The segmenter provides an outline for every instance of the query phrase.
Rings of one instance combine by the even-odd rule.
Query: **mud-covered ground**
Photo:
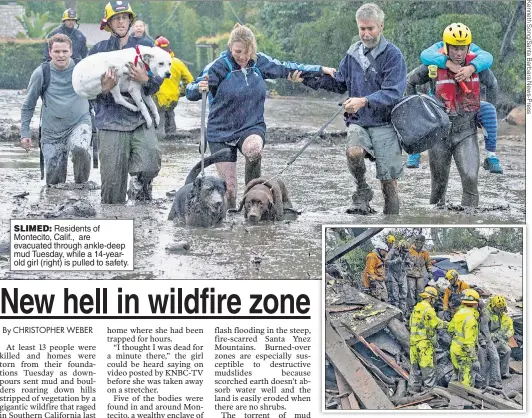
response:
[[[525,133],[501,123],[502,133],[509,135],[500,137],[498,150],[505,172],[502,176],[480,171],[480,210],[468,213],[436,208],[428,204],[430,177],[427,158],[424,154],[420,169],[408,169],[400,183],[401,216],[386,216],[381,215],[383,203],[373,164],[369,166],[368,175],[376,191],[374,204],[377,214],[365,217],[345,214],[353,189],[353,182],[346,166],[344,148],[345,137],[343,123],[340,117],[327,130],[333,134],[311,145],[282,175],[295,206],[303,211],[298,219],[253,226],[244,223],[242,214],[230,214],[223,226],[213,229],[187,228],[166,220],[172,200],[166,197],[166,192],[181,186],[190,169],[199,159],[198,150],[200,103],[181,100],[177,109],[179,132],[173,140],[163,142],[163,168],[154,182],[154,201],[146,204],[100,205],[99,190],[71,190],[47,188],[40,179],[38,149],[26,153],[14,142],[0,142],[0,188],[3,197],[0,201],[0,277],[8,279],[40,278],[157,279],[175,278],[248,279],[290,279],[321,278],[321,224],[494,224],[525,223]],[[40,212],[52,210],[66,198],[85,198],[95,206],[96,218],[135,219],[135,272],[46,272],[22,273],[9,271],[9,218],[40,217]],[[321,99],[287,98],[266,100],[266,119],[269,129],[263,160],[263,172],[265,176],[278,174],[303,144],[338,108],[337,101]],[[12,91],[1,91],[0,96],[0,141],[6,139],[5,132],[20,123],[19,108],[24,96]],[[454,204],[460,203],[461,187],[458,173],[453,163],[447,198]],[[192,248],[186,252],[171,252],[166,249],[171,243],[187,240]],[[239,192],[243,187],[243,161],[238,161]],[[99,171],[94,169],[89,180],[100,183]],[[16,199],[14,195],[29,192],[27,197]],[[68,183],[74,182],[70,166]],[[209,167],[206,174],[215,174],[214,167]]]

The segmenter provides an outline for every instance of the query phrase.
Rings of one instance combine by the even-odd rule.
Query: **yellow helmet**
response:
[[[79,19],[75,10],[71,8],[66,10],[65,10],[62,16],[62,20],[60,21],[64,22],[66,20],[74,20],[78,21]]]
[[[386,236],[386,241],[388,244],[392,244],[396,242],[395,236],[394,236],[390,234]]]
[[[453,279],[458,279],[459,275],[457,271],[455,269],[451,269],[449,270],[448,270],[445,276],[445,278],[449,281],[451,281]]]
[[[435,298],[438,297],[438,292],[436,288],[431,286],[427,286],[424,290],[419,296],[422,298],[427,298],[431,297]]]
[[[469,288],[462,291],[463,298],[462,301],[463,304],[478,304],[480,297],[477,291],[473,289]]]
[[[131,6],[128,1],[123,0],[123,1],[118,0],[109,2],[105,7],[104,11],[105,15],[101,22],[100,30],[104,30],[111,33],[111,29],[108,24],[112,17],[116,16],[117,14],[126,13],[130,14],[131,18],[131,24],[136,19],[136,15],[133,11]]]
[[[507,303],[504,297],[505,296],[496,296],[492,298],[491,303],[492,307],[499,308],[497,309],[503,310],[507,308]]]
[[[465,25],[461,23],[453,23],[446,27],[443,33],[444,52],[448,55],[447,45],[462,46],[469,46],[472,42],[472,34],[470,29]]]

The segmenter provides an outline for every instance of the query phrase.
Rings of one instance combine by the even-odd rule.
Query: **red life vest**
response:
[[[435,84],[435,93],[445,104],[446,108],[451,115],[455,115],[459,113],[476,112],[480,109],[480,85],[478,73],[474,72],[469,81],[463,83],[469,88],[469,92],[464,91],[454,79],[455,74],[447,69],[439,69]],[[465,62],[467,66],[477,55],[470,52],[466,56]],[[437,52],[444,53],[443,48]]]

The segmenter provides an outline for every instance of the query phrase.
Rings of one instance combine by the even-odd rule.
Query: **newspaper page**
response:
[[[80,1],[0,2],[0,336],[0,418],[314,418],[338,414],[385,413],[497,410],[527,412],[526,300],[527,140],[531,127],[532,1],[327,1]],[[427,299],[437,333],[411,319],[417,305]],[[472,317],[466,338],[452,323],[463,301]],[[387,253],[402,254],[396,276]],[[497,308],[494,316],[486,319],[485,306]],[[458,279],[476,294],[458,289]]]

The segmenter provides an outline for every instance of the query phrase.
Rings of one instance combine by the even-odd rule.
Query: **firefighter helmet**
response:
[[[62,20],[60,21],[64,22],[66,20],[72,20],[79,21],[79,19],[75,10],[71,8],[66,10],[65,10],[62,16]]]
[[[459,275],[457,271],[455,269],[451,269],[446,272],[445,278],[449,281],[458,279]]]
[[[505,298],[503,297],[505,296],[496,296],[492,298],[491,303],[492,307],[496,308],[500,310],[503,310],[507,308],[507,303]]]
[[[118,14],[125,13],[129,13],[131,20],[130,25],[136,19],[136,15],[133,11],[131,6],[128,1],[123,0],[123,1],[118,0],[109,2],[105,7],[104,12],[105,14],[102,20],[100,29],[111,33],[111,29],[108,24],[112,18]]]
[[[463,298],[462,301],[463,304],[478,304],[480,297],[477,291],[473,289],[469,288],[462,291]]]
[[[438,292],[436,288],[431,286],[427,286],[424,290],[419,296],[422,298],[427,298],[431,297],[434,298],[438,297]]]

